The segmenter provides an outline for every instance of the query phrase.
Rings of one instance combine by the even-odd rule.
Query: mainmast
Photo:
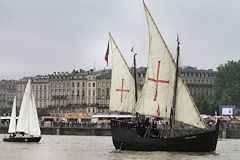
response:
[[[177,34],[177,50],[176,65],[176,69],[175,78],[174,89],[173,96],[174,94],[173,98],[173,102],[172,113],[172,118],[170,122],[171,130],[171,136],[175,137],[174,129],[175,123],[175,117],[176,103],[177,91],[178,75],[178,70],[179,58],[180,46],[179,37]]]
[[[137,96],[137,82],[136,69],[136,55],[137,55],[135,52],[134,57],[134,74],[135,88],[135,99],[137,103],[138,94]]]

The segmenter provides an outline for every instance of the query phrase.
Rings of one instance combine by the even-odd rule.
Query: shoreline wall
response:
[[[41,131],[42,135],[71,135],[90,136],[111,136],[111,129],[109,128],[86,128],[68,127],[61,127],[63,128],[57,127],[41,127]],[[221,129],[219,132],[219,137],[222,138],[229,138],[240,139],[240,129],[229,129],[225,130]],[[7,134],[8,130],[8,127],[0,127],[0,134]],[[186,132],[190,133],[189,132],[189,130],[181,130],[181,133]]]

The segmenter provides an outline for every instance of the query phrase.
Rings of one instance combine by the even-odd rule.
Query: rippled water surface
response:
[[[3,135],[0,135],[1,139],[0,144],[0,160],[77,160],[81,159],[86,160],[103,160],[107,159],[112,160],[120,160],[124,159],[129,160],[152,160],[159,159],[163,160],[166,159],[172,160],[176,159],[185,160],[207,160],[211,159],[224,160],[239,160],[240,154],[240,139],[225,139],[221,141],[218,141],[217,149],[216,152],[210,153],[193,153],[171,152],[165,152],[161,151],[153,152],[119,151],[119,150],[116,151],[112,143],[111,137],[91,136],[67,136],[47,135],[43,135],[40,143],[11,143],[2,141]]]

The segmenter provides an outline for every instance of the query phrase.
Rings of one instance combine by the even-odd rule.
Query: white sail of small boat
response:
[[[8,132],[8,133],[13,134],[11,133],[16,133],[16,97],[15,95],[12,109],[10,121]]]
[[[32,91],[31,98],[32,106],[31,104],[30,115],[31,113],[30,118],[31,116],[30,122],[31,122],[29,126],[29,131],[30,135],[33,135],[35,137],[40,137],[41,135],[40,127],[39,125],[39,121],[37,113],[35,98],[33,92]]]
[[[111,34],[109,34],[110,38],[110,43],[112,52],[112,69],[111,86],[110,103],[109,108],[111,111],[128,112],[132,113],[134,111],[135,103],[136,103],[135,96],[135,83],[133,78],[130,72],[130,70],[120,51],[115,42]]]
[[[33,93],[31,91],[31,80],[29,80],[26,87],[22,102],[19,115],[16,132],[25,133],[35,137],[39,137],[41,136],[40,129],[39,125],[38,118],[37,114],[35,101]]]
[[[142,90],[142,96],[138,101],[135,109],[139,114],[145,115],[165,118],[169,118],[173,100],[174,82],[176,70],[176,65],[172,56],[158,29],[145,4],[144,3],[145,12],[148,26],[149,36],[149,56],[147,70],[146,74],[145,83]],[[201,118],[198,110],[195,104],[185,83],[179,75],[178,77],[177,92],[176,103],[175,120],[201,128],[205,128],[205,125]],[[166,115],[166,105],[167,107],[167,113]],[[160,116],[158,115],[160,112]]]

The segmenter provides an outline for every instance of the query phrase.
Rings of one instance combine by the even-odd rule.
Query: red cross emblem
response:
[[[121,102],[124,102],[122,100],[123,92],[129,92],[131,90],[124,90],[123,87],[124,79],[122,79],[122,88],[120,89],[116,89],[116,91],[120,91],[121,93]]]
[[[169,80],[167,81],[163,80],[159,80],[158,78],[159,78],[160,62],[159,60],[158,62],[157,76],[157,79],[152,79],[154,78],[148,78],[148,80],[156,82],[156,91],[155,92],[154,101],[156,101],[158,90],[158,83],[168,83],[169,85]]]

